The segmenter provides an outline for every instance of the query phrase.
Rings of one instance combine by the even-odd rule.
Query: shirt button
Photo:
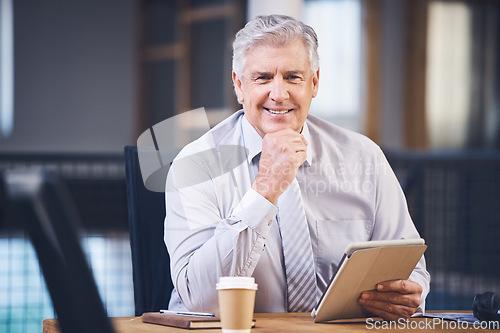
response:
[[[272,220],[268,222],[268,226],[271,226],[272,224]]]

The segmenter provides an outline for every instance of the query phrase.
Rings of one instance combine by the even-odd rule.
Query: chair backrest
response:
[[[146,312],[154,312],[167,308],[173,287],[170,272],[170,259],[163,240],[164,232],[165,202],[164,193],[151,191],[145,188],[141,174],[137,146],[126,146],[125,152],[127,195],[131,247],[133,270],[133,276],[135,307],[135,314],[139,316]]]
[[[61,327],[62,332],[84,333],[88,332],[111,333],[115,331],[108,318],[91,271],[87,262],[78,237],[76,228],[81,226],[74,204],[66,188],[57,173],[42,169],[14,169],[6,171],[4,175],[8,195],[34,247]]]

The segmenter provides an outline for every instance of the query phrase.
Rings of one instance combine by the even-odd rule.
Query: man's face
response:
[[[300,132],[306,119],[312,98],[316,96],[318,88],[319,70],[312,74],[312,72],[306,48],[302,41],[297,41],[286,46],[280,47],[275,47],[267,45],[260,45],[250,50],[246,56],[246,65],[241,79],[233,71],[233,80],[238,98],[243,105],[245,114],[249,122],[263,138],[265,134],[288,128]]]

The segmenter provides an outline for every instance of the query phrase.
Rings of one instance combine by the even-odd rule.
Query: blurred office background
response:
[[[134,145],[138,136],[154,124],[188,110],[205,107],[212,126],[239,108],[233,93],[231,78],[231,42],[236,31],[257,14],[282,13],[300,18],[315,28],[320,40],[320,91],[311,108],[312,113],[368,136],[384,149],[407,195],[411,212],[418,229],[429,245],[427,261],[433,279],[428,304],[429,309],[470,309],[474,294],[490,290],[500,292],[498,245],[500,228],[500,2],[491,0],[192,0],[0,0],[0,170],[40,166],[58,171],[65,182],[83,220],[82,241],[104,302],[110,316],[130,316],[134,314],[132,267],[130,256],[123,150],[124,145]],[[55,317],[33,249],[2,187],[0,191],[0,332],[40,332],[43,318]]]

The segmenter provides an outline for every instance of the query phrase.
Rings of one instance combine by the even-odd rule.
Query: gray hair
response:
[[[291,17],[283,15],[270,15],[266,16],[258,16],[254,19],[248,22],[236,35],[233,45],[233,57],[232,66],[235,73],[241,78],[246,64],[246,55],[251,48],[260,45],[269,45],[278,47],[288,45],[300,39],[303,41],[308,52],[310,65],[313,73],[319,68],[319,60],[317,51],[318,43],[318,38],[313,28]]]

